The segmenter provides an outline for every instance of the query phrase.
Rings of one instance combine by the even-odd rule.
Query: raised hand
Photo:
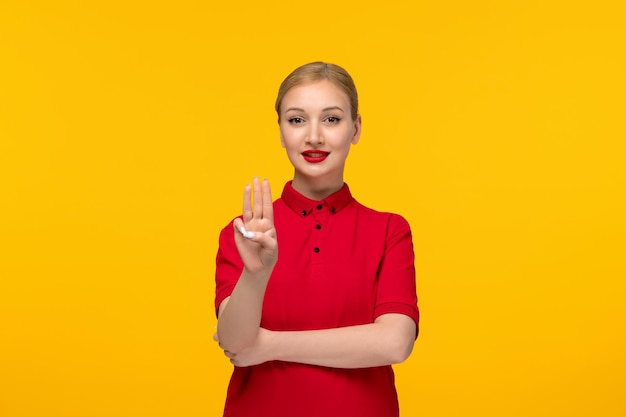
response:
[[[262,183],[255,176],[252,186],[246,185],[243,198],[243,219],[237,218],[234,222],[235,241],[245,269],[254,274],[264,272],[271,273],[278,257],[278,247],[274,225],[273,212],[273,204],[269,182],[265,179]]]

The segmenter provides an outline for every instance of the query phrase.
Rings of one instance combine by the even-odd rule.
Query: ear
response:
[[[358,114],[356,119],[354,122],[354,133],[351,142],[354,146],[355,145],[357,144],[360,138],[361,133],[362,123],[361,115],[359,114]]]

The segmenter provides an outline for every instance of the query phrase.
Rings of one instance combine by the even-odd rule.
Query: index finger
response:
[[[264,179],[262,184],[263,200],[263,218],[269,219],[273,223],[274,219],[273,212],[273,203],[269,181],[266,179]]]

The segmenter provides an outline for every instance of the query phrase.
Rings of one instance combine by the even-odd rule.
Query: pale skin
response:
[[[234,366],[250,366],[276,360],[339,368],[358,368],[388,365],[403,362],[411,353],[416,335],[416,325],[410,317],[402,314],[383,314],[369,324],[321,330],[299,331],[271,331],[260,327],[263,299],[266,287],[278,257],[278,243],[274,226],[272,199],[269,181],[255,178],[244,190],[242,219],[236,219],[234,223],[235,242],[244,265],[242,273],[230,297],[226,298],[219,307],[217,333],[213,336]],[[343,171],[350,146],[357,143],[361,133],[361,117],[354,119],[350,116],[350,103],[345,93],[331,82],[325,80],[293,87],[284,95],[280,117],[281,142],[295,170],[292,186],[303,195],[319,201],[343,187]],[[301,155],[303,151],[328,151],[328,157],[321,163],[308,163]],[[249,238],[244,237],[240,230],[241,226],[254,234]]]

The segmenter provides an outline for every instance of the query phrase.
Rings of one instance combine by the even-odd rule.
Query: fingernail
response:
[[[246,238],[251,239],[254,237],[254,232],[248,231],[246,230],[244,226],[241,226],[240,229],[241,234]]]

